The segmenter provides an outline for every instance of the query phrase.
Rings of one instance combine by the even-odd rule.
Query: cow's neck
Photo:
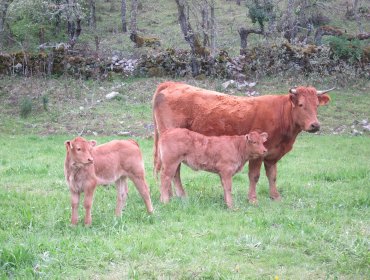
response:
[[[281,137],[279,140],[283,155],[291,150],[297,136],[302,130],[297,124],[295,124],[292,113],[293,107],[293,106],[288,95],[286,97],[286,101],[282,107],[281,116],[280,115],[281,120],[280,127],[280,134],[277,134]]]

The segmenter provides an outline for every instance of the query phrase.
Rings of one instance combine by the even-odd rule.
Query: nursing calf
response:
[[[117,188],[117,203],[115,213],[117,216],[121,215],[122,210],[125,205],[128,191],[127,178],[132,180],[144,201],[148,212],[153,212],[149,189],[145,179],[145,175],[144,166],[141,153],[137,143],[132,140],[115,140],[102,145],[96,146],[96,140],[88,141],[81,137],[78,137],[70,141],[64,142],[67,150],[64,168],[65,177],[70,189],[71,197],[72,214],[71,223],[76,225],[78,221],[78,209],[80,194],[84,191],[85,224],[90,225],[92,221],[91,214],[91,209],[93,201],[93,195],[97,185],[115,183]]]
[[[177,195],[184,196],[185,194],[180,182],[177,180],[175,175],[179,166],[182,162],[186,164],[194,170],[203,170],[219,174],[224,190],[224,197],[227,207],[231,208],[233,206],[231,193],[232,189],[232,178],[234,174],[240,171],[248,160],[262,157],[268,152],[263,143],[267,141],[267,133],[264,132],[260,134],[255,131],[245,135],[237,136],[207,136],[182,128],[176,128],[165,131],[160,137],[158,142],[159,160],[155,168],[157,173],[160,169],[161,175],[161,201],[167,203],[172,195],[171,181],[174,180],[176,188]]]

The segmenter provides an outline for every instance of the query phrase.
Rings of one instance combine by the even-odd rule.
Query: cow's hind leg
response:
[[[151,200],[149,188],[145,180],[144,176],[140,176],[142,177],[132,177],[130,178],[133,182],[145,203],[147,210],[148,213],[152,213],[153,212],[153,208]]]
[[[249,161],[249,172],[248,172],[250,184],[249,189],[248,197],[249,203],[253,204],[257,204],[256,186],[258,182],[260,175],[260,170],[262,163],[262,159],[255,159]]]
[[[174,185],[175,185],[176,195],[179,197],[185,197],[186,195],[186,193],[182,185],[181,179],[180,175],[181,163],[177,167],[175,175],[173,179]]]
[[[278,191],[276,186],[277,168],[277,163],[270,163],[265,161],[264,164],[266,172],[266,176],[268,177],[270,191],[270,195],[271,199],[279,201],[280,199],[281,201],[281,197]]]
[[[124,209],[126,205],[126,203],[128,191],[127,177],[121,177],[115,182],[117,191],[117,202],[116,206],[115,213],[116,216],[120,216],[122,212],[122,209]]]

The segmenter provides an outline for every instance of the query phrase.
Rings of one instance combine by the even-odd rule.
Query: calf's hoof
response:
[[[270,198],[274,201],[281,201],[281,197],[280,194],[276,193],[278,194],[270,194]]]
[[[160,199],[161,202],[165,204],[167,204],[169,201],[171,199],[167,196],[161,196]]]
[[[257,206],[258,205],[258,201],[257,198],[249,198],[248,203],[249,201],[249,204]]]

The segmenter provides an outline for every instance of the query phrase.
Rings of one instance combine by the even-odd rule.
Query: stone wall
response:
[[[118,54],[108,58],[102,58],[96,55],[67,49],[63,47],[54,47],[48,50],[43,50],[37,53],[20,52],[14,53],[0,53],[0,75],[23,75],[27,76],[38,75],[69,75],[81,78],[108,78],[111,73],[118,73],[124,76],[165,76],[180,77],[193,75],[192,63],[196,63],[199,70],[198,74],[199,78],[212,77],[240,80],[244,80],[251,77],[282,74],[302,74],[317,73],[324,76],[349,72],[353,75],[369,78],[370,68],[370,56],[367,52],[360,61],[352,61],[334,58],[329,46],[321,46],[309,45],[301,47],[286,43],[281,45],[274,45],[267,48],[255,48],[247,51],[245,55],[230,57],[227,52],[221,51],[215,56],[195,57],[188,51],[171,49],[161,50],[154,54],[142,55],[136,59],[120,57]]]

